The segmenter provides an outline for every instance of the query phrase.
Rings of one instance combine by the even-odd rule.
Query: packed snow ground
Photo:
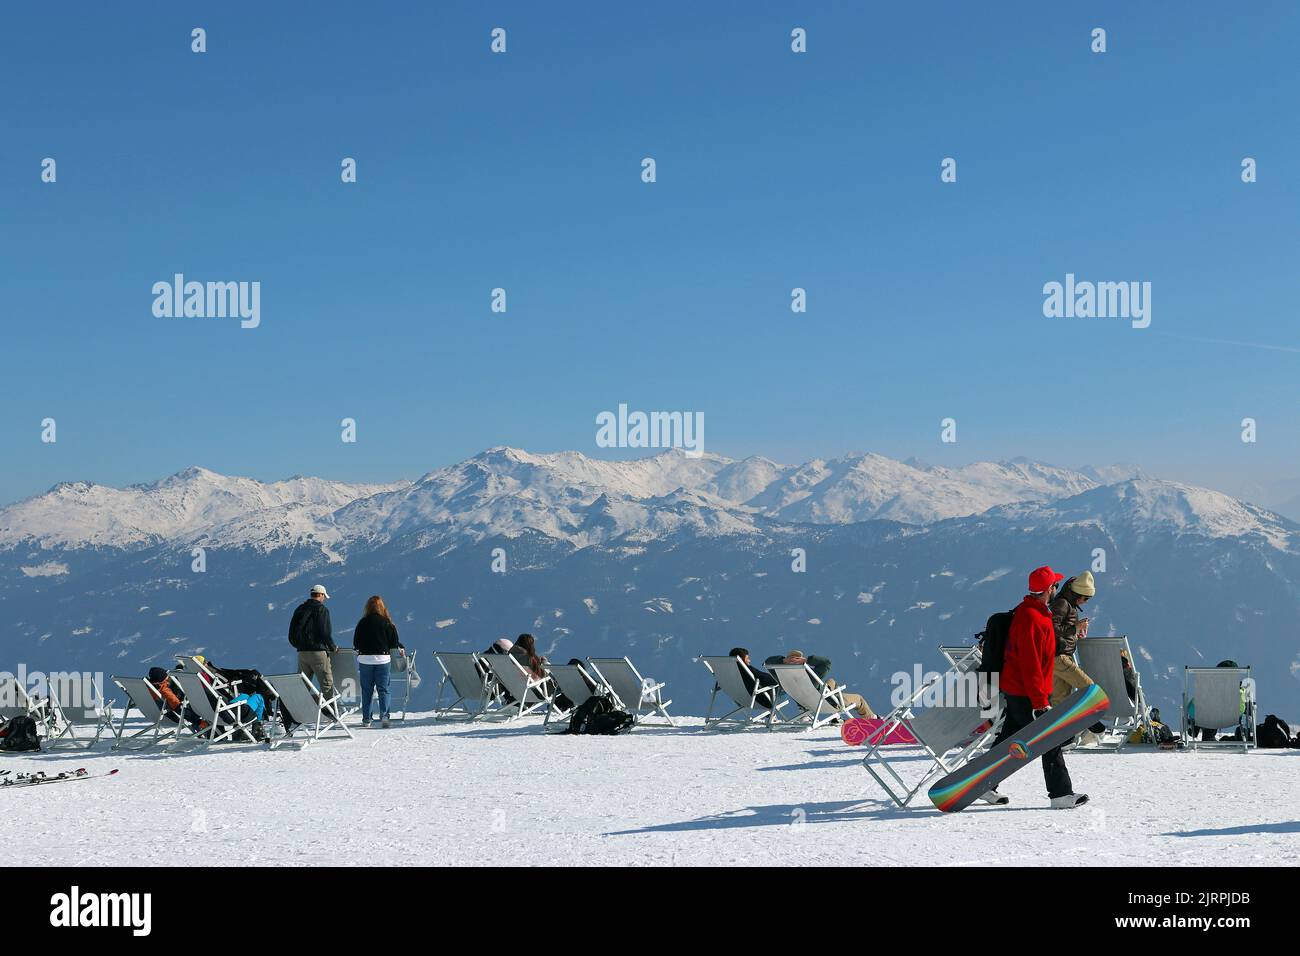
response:
[[[113,754],[105,742],[92,751],[3,756],[0,768],[19,772],[121,768],[117,777],[0,791],[6,822],[6,862],[12,865],[265,864],[498,865],[937,865],[1295,865],[1300,859],[1300,822],[1294,794],[1300,751],[1259,751],[1248,754],[1163,752],[1136,748],[1117,754],[1075,751],[1067,758],[1078,791],[1090,793],[1092,804],[1076,811],[1049,811],[1038,766],[1027,768],[1002,785],[1011,807],[977,807],[956,815],[941,815],[924,799],[903,811],[890,804],[860,764],[861,751],[843,745],[836,731],[705,731],[696,717],[677,730],[642,729],[617,737],[544,736],[539,719],[512,725],[435,723],[424,713],[386,729],[356,730],[355,741],[320,741],[302,750],[235,745]]]

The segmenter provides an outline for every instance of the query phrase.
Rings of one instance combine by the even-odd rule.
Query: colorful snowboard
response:
[[[1059,705],[1054,707],[1015,734],[941,779],[928,790],[929,797],[937,808],[945,812],[957,812],[966,808],[984,793],[1044,753],[1065,742],[1100,718],[1109,707],[1109,699],[1099,684],[1094,684],[1086,688],[1076,690]]]

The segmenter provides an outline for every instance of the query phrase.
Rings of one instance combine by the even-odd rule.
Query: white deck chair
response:
[[[0,680],[0,723],[6,722],[16,716],[31,716],[41,728],[39,736],[46,739],[51,735],[52,715],[49,700],[32,698],[26,691],[25,687],[13,676]]]
[[[205,744],[238,739],[253,742],[257,742],[251,730],[254,720],[244,720],[240,716],[243,705],[230,703],[205,683],[198,672],[187,670],[175,670],[168,676],[180,690],[184,705],[189,707],[200,719],[207,722],[208,726],[200,731],[195,731],[182,720],[172,746],[176,747],[187,740]],[[232,690],[238,681],[227,684]]]
[[[925,682],[888,714],[877,729],[865,743],[868,747],[862,765],[898,806],[905,807],[928,782],[959,767],[995,739],[1004,719],[1000,706],[995,718],[987,717],[977,702],[964,706],[922,707],[920,703],[942,682],[964,679],[978,667],[978,645],[973,649],[945,645],[940,648],[951,665],[947,671]],[[885,751],[885,747],[905,746],[912,757],[919,747],[925,761],[919,775],[908,783],[890,759],[902,751]],[[900,727],[916,740],[915,745],[892,745],[885,742]],[[976,690],[978,699],[985,699],[991,689],[981,680]]]
[[[704,726],[719,725],[729,720],[747,728],[764,722],[769,730],[779,718],[784,723],[784,719],[779,712],[789,702],[783,699],[780,684],[761,689],[752,671],[740,658],[731,656],[701,656],[700,660],[713,676],[715,684]],[[733,710],[717,718],[712,717],[716,698],[719,692],[724,693],[736,706]],[[771,707],[758,700],[760,693],[770,693],[773,701]],[[753,691],[746,683],[743,674],[748,674],[753,686]]]
[[[1132,663],[1132,656],[1126,635],[1114,637],[1085,637],[1076,644],[1076,659],[1079,666],[1094,682],[1102,687],[1111,703],[1101,720],[1107,727],[1098,744],[1093,749],[1120,750],[1127,742],[1132,732],[1142,726],[1145,740],[1151,741],[1146,704],[1139,677],[1136,691],[1137,701],[1129,700],[1121,653],[1126,654]]]
[[[1186,747],[1193,750],[1240,750],[1244,752],[1255,745],[1255,703],[1250,673],[1250,667],[1186,667],[1182,711],[1182,735]],[[1190,739],[1193,726],[1218,730],[1229,727],[1241,728],[1243,740],[1239,741],[1201,741]],[[1246,693],[1244,713],[1242,706],[1243,683],[1252,689]]]
[[[435,719],[449,719],[454,713],[466,716],[472,721],[489,715],[502,706],[502,698],[495,680],[485,673],[486,665],[480,666],[481,659],[497,655],[481,655],[465,652],[435,652],[435,658],[443,674],[434,705]],[[443,693],[448,686],[456,696],[455,700],[446,707],[442,706]]]
[[[51,731],[46,743],[50,749],[75,748],[90,749],[97,745],[106,728],[113,737],[112,711],[97,683],[92,678],[88,681],[79,681],[81,687],[69,690],[70,701],[74,696],[82,699],[68,703],[62,701],[56,688],[50,688]],[[77,737],[77,726],[93,730],[94,737]]]
[[[666,709],[672,700],[663,700],[664,683],[643,678],[628,657],[616,658],[590,658],[589,662],[601,680],[612,689],[625,711],[634,717],[634,726],[657,715],[666,720],[669,726],[676,728],[675,722]]]
[[[574,710],[592,697],[609,690],[606,684],[589,673],[580,665],[565,664],[561,665],[548,665],[547,670],[560,692],[553,696],[544,721],[544,727],[554,717],[561,720],[573,711],[557,712],[559,708],[556,698],[561,694],[570,700]]]
[[[511,654],[485,654],[481,659],[489,668],[502,689],[514,698],[514,702],[503,705],[501,712],[509,715],[508,719],[517,719],[550,707],[553,695],[547,688],[552,685],[548,677],[537,678],[523,668]]]
[[[940,645],[939,649],[951,666],[961,673],[977,669],[982,659],[982,649],[979,643],[972,645]]]
[[[146,749],[176,734],[178,724],[172,724],[166,717],[157,688],[146,678],[114,676],[110,679],[127,695],[127,704],[123,711],[121,720],[115,735],[114,750],[127,749],[139,750]],[[128,736],[124,736],[126,722],[133,708],[141,713],[147,723],[145,727]],[[137,741],[142,737],[147,739],[131,746],[130,741]]]
[[[274,749],[283,743],[294,742],[304,747],[312,742],[323,739],[330,730],[337,728],[349,739],[354,739],[352,732],[343,721],[339,703],[340,695],[337,690],[333,696],[327,699],[306,676],[300,673],[264,676],[263,680],[275,695],[282,710],[286,707],[294,723],[293,728],[283,735],[270,740],[270,748]]]
[[[407,717],[411,692],[419,688],[421,680],[415,665],[416,651],[408,649],[405,655],[394,653],[391,657],[389,688],[391,710],[396,711],[395,702],[397,698],[396,688],[402,687],[403,695],[400,717],[393,718],[403,720]]]
[[[360,710],[360,684],[357,651],[352,648],[339,648],[329,654],[334,688],[338,693],[340,710],[344,718]]]
[[[802,709],[801,713],[790,719],[791,723],[808,722],[810,731],[838,718],[845,719],[853,715],[843,697],[845,687],[830,688],[807,663],[769,665],[769,671],[779,682],[782,689],[791,700]]]

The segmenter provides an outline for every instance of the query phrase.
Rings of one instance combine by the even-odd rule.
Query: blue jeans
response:
[[[378,691],[380,719],[389,719],[389,693],[390,663],[374,664],[358,663],[362,700],[362,720],[368,722],[371,718],[371,706],[374,693]]]

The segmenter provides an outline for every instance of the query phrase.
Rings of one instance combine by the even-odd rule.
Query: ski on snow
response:
[[[41,772],[20,774],[13,776],[8,776],[7,770],[0,782],[0,789],[52,784],[112,776],[120,771],[116,768],[103,773],[92,774],[83,768],[77,770],[51,775]]]

